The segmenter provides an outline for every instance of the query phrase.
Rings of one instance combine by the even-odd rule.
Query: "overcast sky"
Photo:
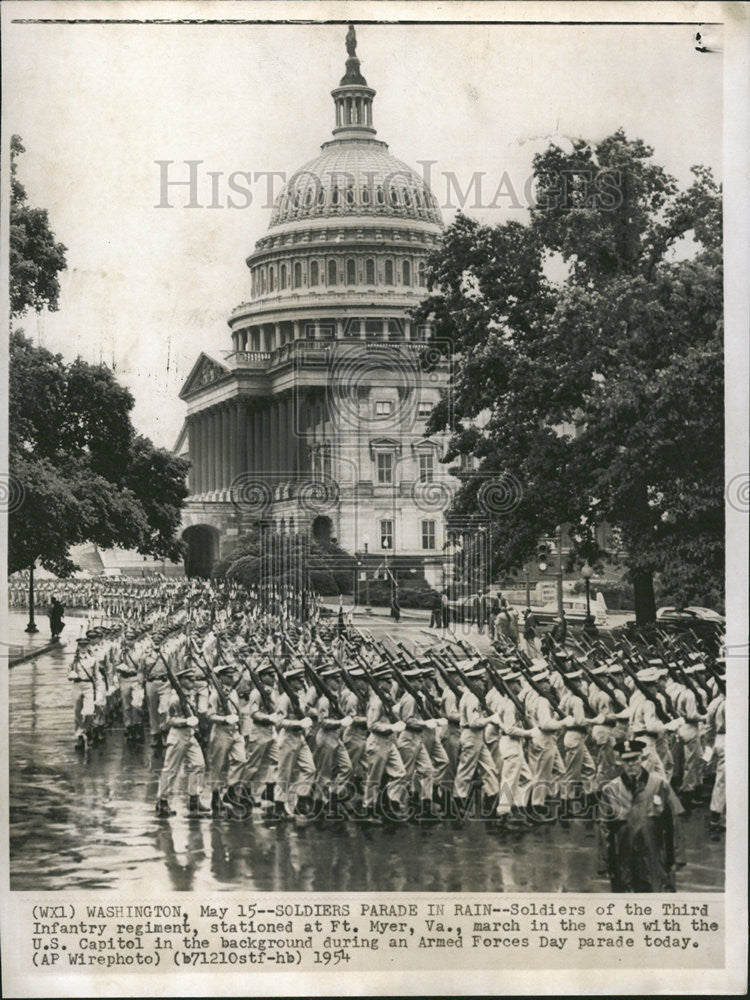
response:
[[[172,446],[180,429],[185,409],[176,395],[201,349],[218,356],[230,348],[226,317],[235,305],[249,298],[249,274],[244,261],[271,219],[265,175],[250,183],[254,203],[245,208],[212,208],[210,170],[221,174],[215,181],[219,202],[226,207],[231,172],[291,172],[316,155],[334,125],[331,91],[345,71],[345,26],[16,25],[2,65],[6,88],[5,135],[20,133],[27,150],[18,168],[32,204],[48,208],[54,233],[68,248],[59,312],[25,320],[26,331],[66,357],[108,362],[135,396],[134,423],[159,445]],[[393,154],[412,165],[432,160],[432,186],[441,206],[447,206],[448,173],[465,189],[474,173],[484,172],[482,201],[490,202],[503,175],[521,200],[534,153],[573,136],[599,140],[619,127],[654,146],[656,160],[686,185],[692,164],[706,164],[721,178],[722,54],[697,54],[693,41],[695,25],[602,26],[510,25],[358,25],[358,53],[367,82],[377,90],[373,123]],[[171,209],[160,207],[160,161],[172,160],[171,179],[187,178],[186,160],[202,160],[198,173],[199,208],[188,208],[185,188],[170,189]],[[490,222],[524,215],[504,198],[495,210],[467,205],[464,211]],[[456,208],[444,207],[448,223]]]

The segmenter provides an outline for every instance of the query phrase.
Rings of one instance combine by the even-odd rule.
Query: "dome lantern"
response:
[[[365,137],[376,133],[372,123],[372,104],[376,91],[369,87],[360,69],[360,62],[356,55],[357,40],[354,25],[350,24],[346,39],[347,54],[346,71],[337,88],[332,91],[336,112],[336,119],[333,134],[340,139]]]

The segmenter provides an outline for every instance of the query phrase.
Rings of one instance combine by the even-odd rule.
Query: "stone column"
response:
[[[255,475],[262,470],[262,427],[261,412],[256,403],[254,408],[252,417],[253,425],[253,447],[252,470]]]
[[[286,400],[286,426],[287,430],[286,453],[286,466],[288,475],[291,480],[294,476],[296,465],[296,442],[297,428],[295,418],[295,393],[291,392]]]
[[[202,472],[202,493],[208,492],[210,486],[212,454],[211,450],[210,429],[211,419],[210,415],[204,411],[201,414],[201,444],[202,456],[201,460]]]
[[[228,484],[231,452],[229,408],[225,403],[220,410],[221,459],[221,470],[218,488],[222,489],[226,488]]]
[[[279,469],[283,478],[287,478],[289,475],[288,446],[289,442],[289,432],[287,420],[287,399],[281,398],[277,401],[278,415],[279,463]]]
[[[279,400],[275,398],[271,400],[270,409],[270,431],[271,453],[271,461],[270,468],[276,475],[280,470],[280,452],[279,429]]]
[[[237,423],[236,471],[235,476],[243,475],[248,469],[247,455],[248,443],[248,418],[245,404],[243,400],[236,401]]]
[[[211,410],[209,415],[210,421],[210,468],[209,491],[213,491],[218,488],[220,469],[220,445],[219,422],[219,413],[215,410]]]
[[[188,452],[190,463],[190,467],[188,471],[188,489],[191,496],[196,494],[197,437],[196,430],[196,421],[194,416],[188,416],[187,421]]]
[[[197,448],[196,452],[197,464],[196,490],[197,494],[202,494],[205,489],[205,474],[206,454],[205,431],[205,413],[199,412],[196,416],[196,426]]]
[[[262,466],[261,471],[265,476],[271,473],[271,446],[270,436],[271,432],[270,415],[270,408],[269,401],[264,401],[265,405],[261,413],[261,420],[262,430],[261,434],[262,448]]]
[[[238,419],[239,415],[238,410],[238,401],[234,400],[229,406],[229,445],[230,449],[229,458],[229,467],[227,481],[225,485],[230,486],[236,478],[238,474],[238,459],[239,437]]]
[[[293,338],[296,342],[300,337],[300,325],[299,321],[295,320],[292,322],[293,332]]]

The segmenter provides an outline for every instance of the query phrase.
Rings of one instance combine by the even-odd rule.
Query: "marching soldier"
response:
[[[200,800],[205,769],[204,757],[195,735],[198,721],[194,711],[193,688],[195,677],[194,667],[187,666],[176,675],[181,688],[180,692],[170,687],[166,699],[166,726],[167,732],[165,757],[160,777],[156,810],[160,819],[176,814],[170,807],[169,799],[174,789],[181,767],[186,769],[188,784],[188,815],[192,817],[208,816],[211,812],[204,808]]]
[[[211,809],[214,816],[224,816],[235,807],[240,810],[242,797],[240,787],[246,763],[245,743],[238,726],[241,709],[240,698],[235,685],[239,675],[232,664],[219,664],[214,672],[214,685],[209,694],[207,716],[211,726],[207,752],[208,782],[211,789]],[[227,784],[226,800],[222,803],[221,790]]]
[[[366,775],[363,796],[363,805],[367,821],[372,825],[380,825],[383,815],[390,819],[404,817],[408,797],[407,774],[402,759],[395,742],[396,736],[405,729],[405,724],[395,716],[391,719],[380,695],[373,689],[370,694],[367,709]],[[382,682],[387,685],[392,679],[392,671],[383,666],[372,674],[376,682]],[[382,798],[379,791],[383,778],[387,781]]]
[[[157,644],[164,638],[163,633],[157,631],[152,636],[147,630],[143,635],[144,642],[141,651],[141,675],[145,690],[145,700],[147,705],[151,746],[154,756],[161,756],[164,744],[163,731],[167,725],[167,705],[170,698],[170,685],[168,680],[166,667],[158,651]]]
[[[278,767],[274,793],[273,818],[280,819],[288,818],[296,813],[304,818],[309,814],[315,778],[315,766],[310,748],[305,738],[312,726],[312,719],[303,713],[297,713],[291,696],[283,690],[277,701],[276,710],[280,732],[278,744]],[[297,702],[304,691],[303,670],[296,667],[284,673],[283,678]]]
[[[454,800],[459,821],[465,813],[474,775],[478,771],[482,781],[483,804],[482,815],[488,818],[496,814],[499,792],[498,775],[491,755],[484,740],[484,734],[488,723],[499,724],[498,715],[485,711],[476,694],[466,687],[459,702],[460,734],[460,746],[457,771],[453,791]],[[468,669],[464,670],[464,675],[469,682],[473,681],[486,689],[487,685],[485,671],[480,668],[473,668],[467,664]]]

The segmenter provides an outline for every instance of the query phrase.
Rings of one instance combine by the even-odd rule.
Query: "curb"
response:
[[[20,665],[61,646],[59,642],[48,642],[47,644],[22,655],[17,657],[10,656],[8,664],[10,668]]]

